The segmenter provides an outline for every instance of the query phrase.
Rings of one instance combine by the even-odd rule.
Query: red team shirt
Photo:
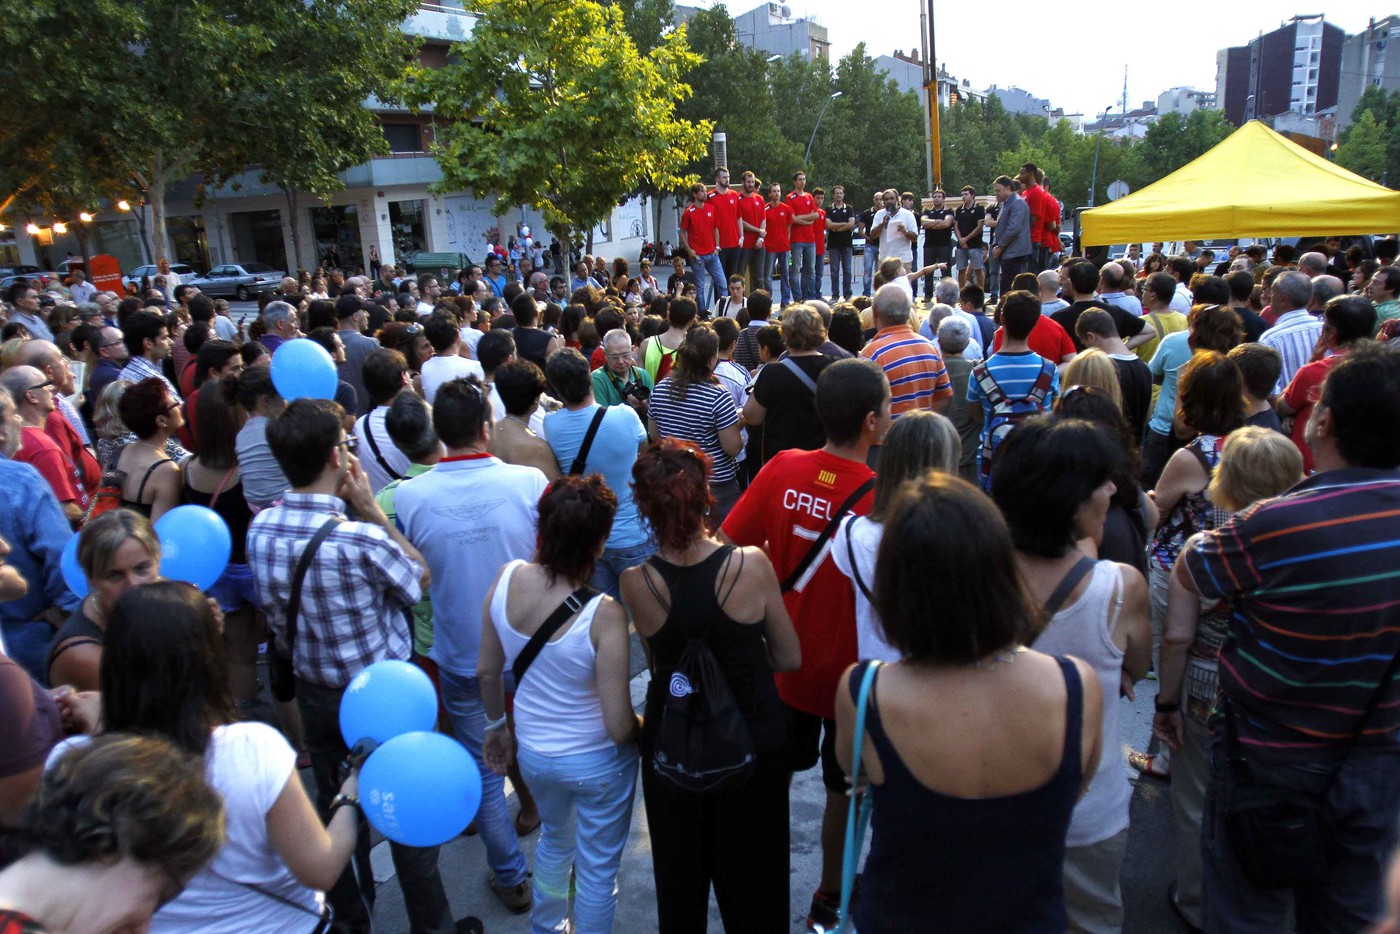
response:
[[[764,547],[781,581],[801,562],[840,505],[874,473],[865,465],[824,452],[792,449],[781,452],[767,462],[721,526],[725,536],[738,545]],[[796,629],[803,657],[799,670],[775,675],[781,699],[793,708],[828,719],[834,718],[834,699],[841,672],[858,659],[853,584],[831,561],[829,541],[824,551],[783,600]],[[874,495],[866,494],[851,511],[851,515],[866,515],[871,507]]]
[[[766,230],[765,249],[767,253],[786,253],[790,248],[789,232],[793,215],[793,208],[782,202],[776,204],[768,203],[765,207]]]
[[[719,245],[721,249],[739,248],[740,244],[738,229],[739,206],[741,198],[738,192],[731,189],[722,194],[717,190],[711,190],[707,197],[707,204],[712,207],[715,213],[715,223],[719,231],[720,240]]]
[[[741,220],[757,227],[762,225],[764,220],[766,202],[762,195],[755,193],[740,198],[738,205],[738,215]],[[745,230],[743,234],[742,245],[743,249],[752,249],[756,247],[757,233]]]
[[[1027,342],[1031,350],[1058,366],[1066,355],[1077,353],[1073,341],[1063,326],[1046,315],[1041,315],[1028,337]],[[1003,341],[1003,328],[998,328],[994,334],[993,352],[999,351]]]
[[[703,206],[692,204],[685,209],[679,226],[688,233],[689,248],[697,255],[704,256],[716,252],[714,232],[715,234],[716,216],[714,208],[707,204]]]
[[[786,201],[794,216],[814,213],[816,209],[815,202],[812,196],[805,191],[800,193],[796,192],[789,192]],[[809,225],[793,225],[791,233],[791,243],[816,243],[816,223]]]
[[[818,216],[812,228],[815,233],[816,254],[820,256],[826,252],[826,234],[825,223],[827,215],[826,211],[818,208],[816,212]]]

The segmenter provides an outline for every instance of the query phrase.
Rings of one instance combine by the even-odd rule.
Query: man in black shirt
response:
[[[945,194],[940,188],[932,193],[932,206],[920,214],[920,224],[923,234],[923,265],[947,264],[951,262],[952,239],[952,230],[954,223],[954,211],[946,207]],[[931,274],[924,277],[925,299],[932,304],[935,284],[935,277]]]
[[[982,206],[977,204],[975,190],[970,186],[964,186],[961,192],[962,203],[954,212],[956,246],[955,263],[957,267],[960,287],[972,284],[982,288],[985,282],[985,247],[982,232],[986,211]]]
[[[1229,307],[1240,317],[1243,326],[1245,342],[1256,342],[1269,326],[1263,318],[1249,306],[1249,300],[1255,287],[1253,273],[1243,270],[1239,270],[1226,276],[1225,281],[1230,291]]]
[[[667,293],[669,297],[676,298],[683,294],[685,286],[689,285],[699,287],[694,274],[686,269],[686,263],[684,258],[681,254],[677,253],[671,257],[673,272],[667,279]]]
[[[1052,314],[1051,318],[1061,325],[1072,338],[1077,352],[1084,352],[1085,346],[1076,329],[1079,316],[1089,308],[1098,308],[1108,312],[1113,319],[1119,336],[1130,350],[1158,336],[1154,329],[1146,327],[1146,319],[1096,298],[1096,290],[1100,280],[1099,268],[1085,259],[1070,266],[1068,275],[1074,301],[1070,306]]]
[[[836,185],[833,189],[833,202],[827,213],[826,221],[827,237],[827,255],[831,273],[831,293],[833,301],[839,301],[843,295],[848,301],[852,296],[853,233],[856,221],[854,209],[845,202],[844,186]],[[843,277],[845,286],[840,285]]]
[[[872,207],[860,213],[859,218],[861,231],[865,241],[862,259],[863,275],[863,295],[869,297],[872,293],[872,284],[874,268],[878,265],[878,242],[872,239],[869,232],[873,224],[875,214],[883,209],[883,191],[874,192]]]

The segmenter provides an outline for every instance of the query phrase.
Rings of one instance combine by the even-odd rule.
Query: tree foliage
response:
[[[1336,157],[1338,163],[1359,174],[1391,187],[1400,187],[1400,92],[1388,92],[1380,88],[1368,87],[1362,94],[1351,115],[1352,123],[1340,136]],[[1377,153],[1378,144],[1383,152]]]
[[[374,117],[360,105],[371,94],[389,94],[413,45],[398,28],[417,3],[409,0],[89,0],[78,15],[62,0],[33,0],[7,11],[6,30],[0,30],[0,72],[10,127],[44,124],[43,142],[2,176],[9,193],[40,202],[133,195],[151,204],[157,257],[165,254],[165,191],[171,183],[196,174],[211,180],[230,179],[252,162],[264,162],[270,176],[281,176],[324,197],[336,190],[335,172],[361,161],[376,146]]]
[[[515,204],[537,208],[555,234],[592,228],[629,194],[649,186],[664,191],[680,189],[692,179],[685,169],[705,151],[711,124],[681,119],[675,109],[691,92],[683,76],[701,60],[687,47],[685,28],[670,31],[650,53],[641,54],[625,29],[621,9],[586,0],[482,0],[472,35],[455,49],[452,62],[438,70],[418,69],[410,101],[441,116],[433,151],[444,174],[437,191],[467,190],[479,197],[498,194],[497,209],[502,214]]]

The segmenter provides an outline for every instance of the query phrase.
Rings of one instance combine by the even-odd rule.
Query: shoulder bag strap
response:
[[[216,488],[212,496],[208,508],[213,509],[226,485],[229,478],[236,469],[238,465],[236,463],[227,469]]]
[[[782,366],[790,372],[811,392],[815,394],[817,389],[817,385],[815,381],[793,361],[790,357],[784,356],[779,362]]]
[[[568,596],[539,627],[511,665],[517,691],[522,683],[524,675],[545,645],[567,620],[582,610],[585,605],[600,592],[588,585],[584,585]]]
[[[1164,326],[1161,322],[1158,312],[1154,311],[1149,313],[1149,317],[1158,335],[1159,340],[1167,335],[1166,334]]]
[[[861,592],[869,602],[874,603],[872,594],[861,577],[853,547],[853,530],[855,522],[859,517],[851,517],[846,523],[846,547],[848,559],[852,572],[852,577]]]
[[[872,476],[855,489],[841,505],[799,563],[782,582],[780,590],[784,593],[792,590],[831,539],[844,516],[873,488],[875,480]]]
[[[373,454],[381,468],[394,480],[401,480],[405,479],[401,474],[394,470],[383,456],[372,431],[372,425],[368,412],[363,418],[366,438]]]
[[[590,451],[596,435],[607,410],[605,406],[599,406],[590,423],[580,448],[569,470],[570,476],[583,476],[587,458]]]
[[[850,778],[853,790],[849,797],[843,856],[841,896],[839,910],[839,934],[852,931],[849,911],[857,873],[859,858],[873,806],[872,796],[868,790],[861,794],[856,793],[855,789],[860,779],[866,717],[871,691],[881,663],[873,660],[864,663],[864,671],[855,707],[855,723],[853,733],[853,752]]]
[[[1097,562],[1088,556],[1082,556],[1068,571],[1047,600],[1044,606],[1049,616],[1053,617],[1063,606],[1075,588],[1093,569]]]
[[[332,515],[316,531],[301,554],[293,576],[286,614],[286,632],[287,656],[289,660],[294,658],[294,649],[301,598],[302,586],[316,552],[324,541],[342,520]]]

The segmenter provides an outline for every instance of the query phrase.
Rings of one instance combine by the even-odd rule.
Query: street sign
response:
[[[1128,194],[1130,189],[1126,182],[1120,179],[1113,182],[1107,187],[1107,196],[1110,201],[1115,201],[1124,197]]]

